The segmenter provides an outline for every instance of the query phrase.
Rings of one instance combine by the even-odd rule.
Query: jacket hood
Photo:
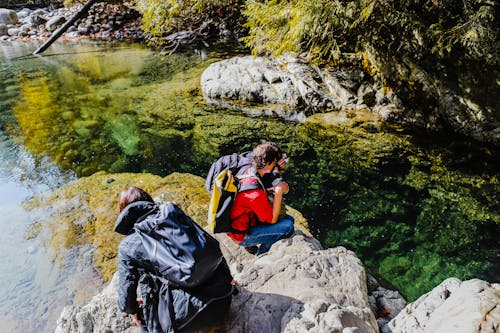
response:
[[[156,204],[148,201],[136,201],[126,206],[120,214],[117,219],[114,227],[114,231],[121,234],[126,235],[133,229],[134,225],[140,218],[145,216],[148,212],[153,213],[153,210],[156,206]]]

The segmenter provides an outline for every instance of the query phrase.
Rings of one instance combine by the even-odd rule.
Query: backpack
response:
[[[250,168],[252,159],[251,151],[240,155],[236,154],[223,156],[213,163],[208,174],[206,181],[206,189],[211,195],[208,213],[208,225],[210,226],[212,233],[221,233],[225,232],[240,233],[245,232],[233,229],[230,217],[231,211],[237,192],[251,189],[264,188],[259,179],[259,184],[253,184],[240,188],[238,180],[244,177],[257,177],[253,174],[242,176],[242,173]]]
[[[244,171],[252,166],[252,152],[250,151],[240,154],[234,153],[230,155],[226,155],[221,157],[216,161],[212,164],[207,176],[205,186],[208,193],[212,194],[215,179],[219,176],[222,171],[227,170],[231,170],[233,175],[240,173]]]
[[[171,285],[182,287],[194,287],[200,285],[210,277],[224,259],[219,246],[219,242],[197,224],[175,204],[168,202],[154,208],[142,221],[135,224],[134,228],[146,250],[147,259],[151,262],[157,271],[157,275],[167,280]]]

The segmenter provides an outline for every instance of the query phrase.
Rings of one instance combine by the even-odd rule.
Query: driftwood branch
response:
[[[54,42],[71,26],[80,18],[87,14],[88,11],[93,4],[97,0],[88,0],[80,10],[74,14],[72,18],[66,22],[54,32],[50,38],[45,42],[36,50],[32,53],[35,55],[43,52]]]

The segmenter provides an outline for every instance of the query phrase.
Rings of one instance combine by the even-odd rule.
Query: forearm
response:
[[[118,267],[119,277],[118,300],[118,304],[121,311],[131,314],[136,313],[138,309],[137,298],[137,293],[136,293],[139,276],[137,269],[131,265],[129,260],[123,258],[123,254],[119,253],[119,260]]]
[[[276,223],[278,220],[281,208],[283,196],[283,193],[281,192],[274,194],[273,207],[273,216],[272,223]]]

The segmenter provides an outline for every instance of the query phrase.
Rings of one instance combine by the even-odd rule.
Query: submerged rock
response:
[[[110,280],[117,267],[116,257],[118,244],[123,237],[112,230],[118,214],[118,197],[120,192],[127,187],[134,186],[141,187],[151,194],[155,200],[170,201],[176,202],[180,207],[200,225],[206,226],[207,222],[208,206],[210,198],[205,189],[205,180],[199,176],[183,173],[173,173],[165,177],[148,174],[131,174],[127,173],[111,174],[100,172],[88,177],[84,177],[69,183],[49,193],[43,197],[32,198],[26,205],[38,221],[37,225],[51,229],[51,237],[47,241],[48,246],[52,247],[56,256],[55,260],[60,261],[67,251],[63,251],[74,246],[90,245],[96,247],[93,260],[94,267],[101,273],[104,280]],[[296,210],[287,206],[287,212],[295,217],[295,228],[310,236],[305,218]]]

